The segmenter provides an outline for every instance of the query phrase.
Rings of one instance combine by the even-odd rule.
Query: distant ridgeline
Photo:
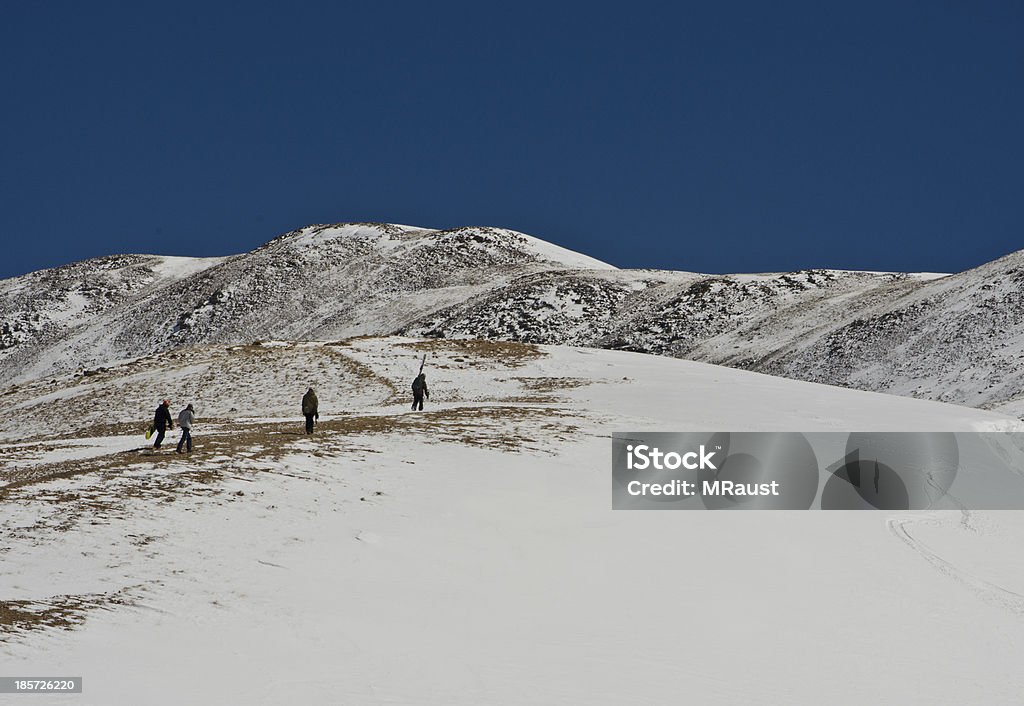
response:
[[[953,276],[820,270],[775,274],[715,275],[653,270],[624,270],[512,230],[484,227],[435,230],[398,225],[361,223],[307,226],[281,236],[252,252],[219,259],[126,255],[103,257],[0,281],[0,374],[15,382],[51,375],[80,373],[119,360],[209,343],[246,343],[256,339],[333,340],[363,334],[477,338],[624,349],[728,365],[798,379],[995,409],[1014,415],[1024,414],[1021,363],[1024,358],[1024,256],[1019,252]]]

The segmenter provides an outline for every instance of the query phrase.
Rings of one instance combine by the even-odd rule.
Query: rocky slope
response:
[[[513,231],[478,226],[441,231],[386,224],[313,225],[289,233],[252,252],[226,258],[198,259],[132,255],[101,258],[0,282],[0,375],[15,382],[66,372],[85,374],[118,361],[206,343],[241,344],[261,339],[330,340],[361,334],[475,338],[615,348],[712,362],[811,381],[997,409],[1016,415],[1024,414],[1024,392],[1019,373],[1024,355],[1024,251],[953,276],[820,270],[776,274],[716,275],[650,270],[623,270]]]

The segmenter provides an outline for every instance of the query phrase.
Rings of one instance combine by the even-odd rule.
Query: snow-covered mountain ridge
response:
[[[805,380],[1024,413],[1024,390],[1019,373],[1024,355],[1024,253],[1015,253],[977,268],[951,276],[821,270],[755,275],[715,275],[655,270],[623,270],[517,232],[499,228],[469,227],[443,231],[388,224],[311,225],[284,235],[251,252],[230,257],[200,259],[134,255],[104,257],[0,281],[0,374],[15,382],[76,370],[82,373],[123,360],[208,343],[239,344],[261,339],[331,340],[363,334],[478,338],[623,349],[700,360]]]

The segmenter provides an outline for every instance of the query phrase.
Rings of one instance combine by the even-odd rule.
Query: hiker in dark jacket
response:
[[[312,434],[314,429],[314,419],[319,419],[318,410],[318,400],[314,390],[311,386],[302,398],[302,412],[305,417],[305,430],[307,434]]]
[[[165,399],[156,410],[153,425],[157,433],[154,445],[154,448],[159,449],[165,436],[165,433],[168,428],[173,429],[173,422],[169,410],[169,400]]]
[[[424,398],[429,399],[429,391],[427,386],[425,373],[420,373],[414,380],[412,384],[413,398],[412,410],[422,410]]]

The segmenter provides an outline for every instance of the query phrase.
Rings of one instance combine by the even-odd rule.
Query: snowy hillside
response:
[[[614,269],[603,263],[513,231],[491,228],[463,228],[443,232],[388,224],[344,224],[306,227],[280,237],[251,253],[220,259],[192,260],[139,256],[103,258],[0,282],[0,368],[9,378],[24,380],[54,372],[106,365],[111,362],[201,342],[247,343],[260,338],[325,339],[394,330],[440,307],[463,300],[514,276],[529,272],[569,268]]]
[[[1019,660],[1024,644],[1024,575],[1016,558],[1024,520],[1012,513],[746,513],[612,512],[609,489],[610,432],[629,429],[834,430],[986,430],[1020,428],[1015,420],[980,410],[793,381],[694,362],[616,351],[475,341],[359,338],[330,342],[200,346],[121,363],[87,377],[63,374],[10,388],[0,418],[0,657],[8,674],[84,676],[81,704],[480,703],[822,703],[888,702],[905,704],[1012,703],[1024,689]],[[140,431],[162,396],[198,408],[195,454],[150,453]],[[425,413],[409,413],[407,388],[425,352],[432,393]],[[298,401],[308,384],[317,386],[323,415],[313,437],[303,435]]]
[[[97,258],[6,280],[0,280],[0,297],[2,316],[0,320],[0,358],[7,364],[5,370],[11,374],[18,369],[13,364],[25,349],[39,350],[39,343],[59,340],[75,328],[90,325],[101,314],[118,309],[151,291],[220,263],[220,258],[190,258],[135,255],[122,255]]]
[[[480,226],[443,231],[387,224],[338,224],[306,227],[280,237],[253,252],[226,258],[195,260],[134,255],[103,258],[0,282],[0,375],[17,382],[64,372],[93,373],[118,361],[205,343],[244,344],[266,339],[329,341],[348,336],[398,334],[447,338],[457,337],[612,348],[688,358],[805,380],[996,409],[1024,417],[1024,317],[1022,252],[954,276],[821,270],[755,275],[713,275],[653,270],[622,270],[514,231]]]
[[[866,302],[825,330],[808,333],[773,352],[767,361],[751,367],[769,373],[983,407],[999,409],[1017,417],[1024,414],[1024,250],[965,272],[939,279],[921,281],[894,291],[888,300]]]

